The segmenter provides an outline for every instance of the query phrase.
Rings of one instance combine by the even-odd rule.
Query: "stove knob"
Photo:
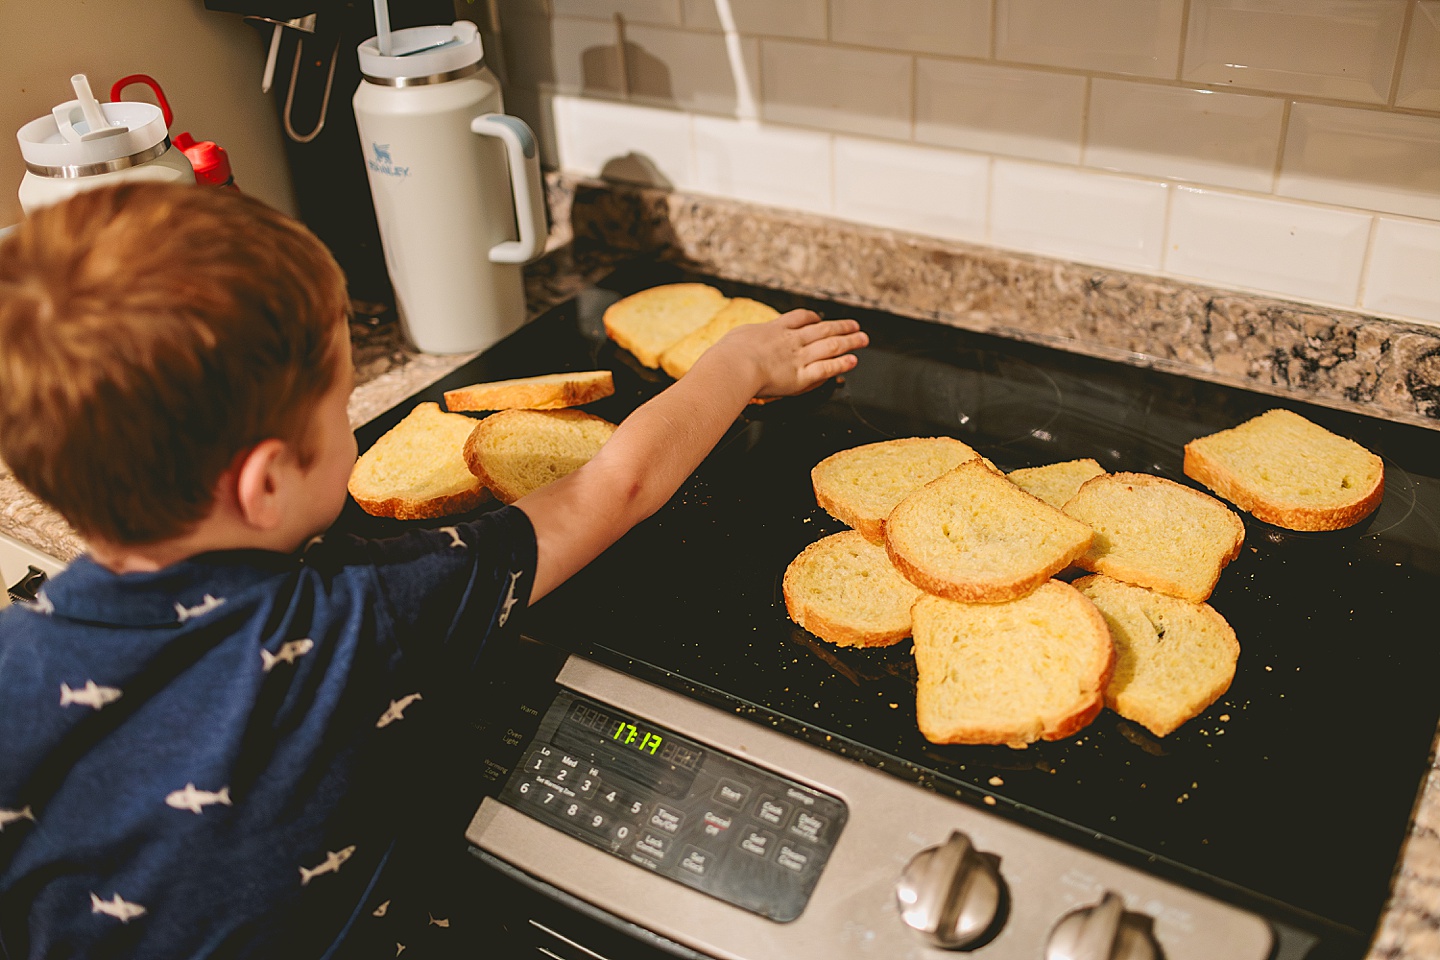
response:
[[[954,831],[945,843],[921,851],[907,865],[895,888],[901,914],[905,923],[921,933],[934,945],[949,949],[973,946],[985,936],[1000,913],[1002,894],[1001,879],[992,862],[977,852],[964,832]]]
[[[1108,891],[1099,904],[1080,908],[1066,915],[1056,926],[1049,940],[1044,960],[1163,960],[1163,954],[1152,933],[1152,921],[1148,916],[1126,911],[1119,895]]]

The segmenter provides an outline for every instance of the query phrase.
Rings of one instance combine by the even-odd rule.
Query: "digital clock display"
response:
[[[601,735],[603,739],[627,752],[654,758],[691,771],[697,770],[704,755],[701,751],[662,730],[632,718],[597,709],[592,705],[577,701],[571,708],[568,720]]]

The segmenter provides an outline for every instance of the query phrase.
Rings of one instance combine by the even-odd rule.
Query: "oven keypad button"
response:
[[[721,779],[715,791],[713,799],[720,803],[739,809],[744,804],[750,793],[749,788],[735,781],[727,779]]]
[[[777,800],[772,796],[762,794],[756,806],[754,813],[757,818],[773,826],[779,826],[784,822],[790,811],[790,805]]]
[[[798,810],[794,819],[789,828],[790,832],[799,837],[813,843],[821,841],[828,825],[827,819],[802,808]]]
[[[779,866],[797,874],[803,873],[810,863],[811,853],[805,849],[784,841],[778,848],[776,860]]]
[[[769,858],[775,846],[775,836],[763,830],[751,827],[741,831],[739,845],[741,850],[761,858]]]
[[[684,874],[696,878],[704,878],[712,868],[717,856],[711,852],[688,844],[683,849],[679,867]]]
[[[588,800],[594,799],[601,788],[600,770],[592,766],[587,766],[574,782],[573,787],[582,798]]]
[[[649,824],[672,835],[678,832],[685,819],[684,813],[663,804],[658,804],[648,820]]]
[[[671,841],[669,837],[662,835],[655,831],[643,830],[635,843],[634,849],[639,853],[656,860],[663,860],[669,851]]]
[[[732,816],[707,810],[703,818],[703,832],[710,837],[718,837],[730,828],[733,822]]]

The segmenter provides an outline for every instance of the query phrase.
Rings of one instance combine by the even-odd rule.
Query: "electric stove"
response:
[[[451,759],[473,773],[455,838],[479,869],[524,891],[507,911],[549,956],[929,957],[957,947],[979,957],[1360,958],[1377,928],[1440,720],[1440,649],[1425,628],[1440,590],[1440,433],[1053,349],[696,274],[667,263],[627,266],[358,431],[362,450],[421,401],[470,383],[570,370],[612,369],[617,392],[585,408],[616,423],[671,381],[606,340],[600,316],[619,297],[663,282],[702,281],[731,295],[858,320],[872,339],[855,370],[811,393],[749,408],[670,503],[527,613],[523,648],[494,655],[498,681],[476,695],[473,739]],[[1224,570],[1209,603],[1233,625],[1242,650],[1229,692],[1164,739],[1107,710],[1074,737],[1024,748],[931,745],[917,731],[911,642],[884,649],[837,649],[790,622],[779,586],[786,566],[807,544],[845,528],[815,504],[809,469],[836,450],[895,437],[956,436],[1005,470],[1089,456],[1109,471],[1147,472],[1196,487],[1181,471],[1184,444],[1282,405],[1383,456],[1387,487],[1381,507],[1359,526],[1325,534],[1288,532],[1246,515],[1242,554]],[[350,503],[341,525],[380,537],[403,525],[366,516]],[[598,946],[612,932],[627,946]]]

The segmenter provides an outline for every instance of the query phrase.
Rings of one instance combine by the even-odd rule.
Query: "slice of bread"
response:
[[[1072,585],[1098,607],[1111,632],[1118,653],[1114,672],[1105,690],[1106,707],[1163,737],[1199,714],[1227,691],[1234,677],[1240,649],[1234,630],[1209,604],[1188,602],[1098,574],[1077,579]]]
[[[918,674],[917,719],[922,734],[933,743],[1004,744],[1018,749],[1039,739],[1054,740],[1073,735],[1098,715],[1116,657],[1110,633],[1098,609],[1070,585],[1051,579],[1022,599],[1000,604],[967,604],[924,595],[914,606],[914,654]]]
[[[1020,489],[977,458],[966,462],[900,501],[885,523],[886,549],[893,563],[906,578],[929,593],[963,602],[998,603],[1024,597],[1085,553],[1092,536],[1090,528]]]
[[[347,486],[351,495],[362,509],[373,515],[407,520],[442,517],[469,511],[482,503],[487,495],[482,483],[467,467],[462,451],[477,421],[462,414],[443,412],[435,402],[419,403],[403,420],[379,438],[356,462]]]
[[[831,515],[859,532],[873,543],[884,544],[884,523],[897,504],[908,495],[967,461],[980,458],[979,454],[961,441],[947,437],[897,439],[867,444],[840,451],[824,459],[812,469],[811,476],[817,503]]]
[[[1384,490],[1384,461],[1355,442],[1335,434],[1291,411],[1275,408],[1236,427],[1193,440],[1185,446],[1184,473],[1261,520],[1290,530],[1323,531],[1340,529],[1360,522],[1380,505]]]
[[[662,351],[689,333],[700,328],[729,301],[719,290],[701,283],[676,283],[649,288],[622,299],[606,309],[602,319],[607,335],[647,367],[658,368]]]
[[[1086,458],[1014,470],[1007,474],[1008,479],[1027,492],[1057,509],[1062,509],[1065,503],[1073,497],[1083,483],[1106,472],[1096,460]]]
[[[734,328],[747,324],[767,322],[779,316],[779,312],[768,305],[749,298],[737,297],[730,300],[702,326],[684,336],[664,350],[659,357],[660,367],[677,380],[688,372],[701,355]]]
[[[1090,548],[1076,563],[1084,569],[1194,602],[1209,598],[1224,566],[1239,554],[1245,531],[1240,518],[1221,502],[1197,490],[1164,478],[1139,473],[1116,473],[1099,476],[1086,482],[1065,506],[1064,513],[1090,526],[1096,534]]]
[[[884,548],[868,541],[856,531],[848,530],[813,542],[787,566],[782,583],[787,610],[793,621],[826,641],[842,646],[874,647],[891,645],[911,635],[911,606],[923,593],[899,574],[886,556]]]
[[[444,392],[445,407],[451,411],[488,411],[510,409],[548,410],[579,406],[614,394],[613,377],[609,369],[568,373],[559,373],[476,384]]]
[[[480,421],[463,445],[463,457],[469,471],[502,501],[508,504],[576,470],[592,459],[616,429],[615,424],[579,410],[534,411],[528,410],[506,410],[494,414]]]

